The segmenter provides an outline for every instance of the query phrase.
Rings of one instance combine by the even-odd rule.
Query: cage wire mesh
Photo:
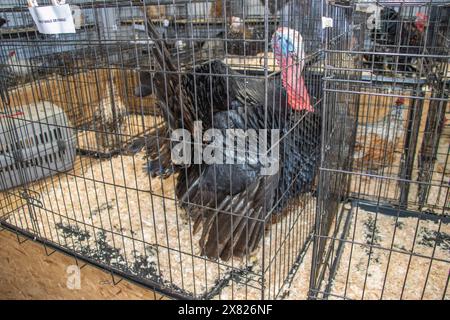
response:
[[[76,34],[46,35],[37,32],[24,0],[8,0],[0,3],[1,70],[0,84],[2,131],[9,130],[2,141],[1,156],[16,165],[20,187],[7,188],[5,170],[0,171],[0,223],[5,227],[172,297],[205,299],[402,298],[448,298],[449,238],[449,176],[448,101],[449,20],[448,1],[398,1],[216,0],[68,1],[74,16]],[[21,144],[33,135],[17,126],[18,120],[43,129],[56,126],[47,119],[62,109],[68,121],[55,125],[72,136],[77,153],[72,163],[30,162],[29,157],[60,151],[61,143],[55,143],[47,150]],[[234,164],[195,162],[199,146],[214,156],[230,157]],[[278,149],[278,171],[263,175],[261,157]],[[249,131],[267,129],[253,143],[272,143],[263,155],[253,148]],[[47,116],[29,119],[21,116],[43,105],[49,110]],[[215,135],[225,136],[229,129],[240,129],[230,148]],[[189,164],[173,161],[173,151],[182,146]],[[332,18],[332,27],[324,28],[322,17]],[[279,131],[279,141],[268,133]],[[242,154],[246,161],[236,164]],[[52,175],[42,179],[43,171]],[[44,6],[52,1],[39,1]]]
[[[333,18],[350,26],[347,30],[328,29],[325,54],[324,101],[325,108],[321,167],[320,172],[318,209],[311,282],[311,296],[326,299],[448,299],[450,251],[449,242],[449,141],[448,112],[449,14],[450,3],[446,1],[415,1],[337,2],[328,9]]]
[[[1,225],[125,277],[132,279],[173,297],[211,299],[306,298],[310,273],[303,271],[304,282],[293,281],[310,244],[316,208],[315,181],[320,155],[320,113],[322,98],[323,57],[320,53],[323,39],[321,24],[323,1],[175,1],[161,0],[129,1],[112,0],[92,1],[67,1],[74,13],[76,34],[46,35],[37,32],[28,10],[26,1],[9,0],[0,4],[0,16],[7,21],[0,29],[2,40],[2,116],[12,124],[10,143],[28,134],[14,127],[17,110],[32,109],[42,102],[50,112],[53,107],[64,111],[68,123],[58,125],[72,132],[77,152],[71,168],[34,162],[31,170],[51,170],[51,176],[44,179],[20,179],[21,186],[2,191]],[[260,140],[273,143],[270,149],[278,148],[280,167],[272,174],[262,174],[262,163],[222,164],[193,163],[181,165],[172,161],[172,150],[177,146],[171,135],[179,128],[195,135],[193,120],[203,121],[203,129],[239,129],[245,134],[250,130],[263,130]],[[1,154],[21,166],[27,154],[37,152],[24,146],[16,147]],[[245,139],[232,142],[232,159],[237,160],[239,150],[244,150],[247,158],[254,157],[255,151]],[[207,140],[187,142],[187,150],[208,146]],[[44,127],[50,124],[41,116],[37,119],[20,119]],[[268,133],[279,130],[278,142]],[[291,290],[300,282],[304,290]],[[39,5],[48,5],[51,1],[38,1]]]

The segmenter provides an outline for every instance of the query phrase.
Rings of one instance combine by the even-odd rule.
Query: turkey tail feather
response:
[[[170,57],[170,53],[165,44],[165,42],[161,35],[157,30],[155,26],[150,17],[147,17],[146,24],[148,33],[150,38],[154,41],[155,45],[155,51],[154,49],[155,56],[159,63],[162,68],[166,67],[169,71],[176,71],[176,68],[172,61]]]
[[[148,160],[146,168],[152,177],[159,176],[165,178],[171,174],[173,166],[171,159],[170,137],[169,132],[165,123],[161,123],[154,127],[148,135],[144,136],[146,149],[146,155]]]
[[[241,257],[251,253],[256,249],[264,235],[265,225],[267,212],[270,211],[273,200],[274,188],[278,180],[278,175],[273,175],[260,178],[241,192],[237,194],[225,197],[216,210],[212,209],[204,210],[200,213],[196,213],[202,215],[203,228],[200,243],[202,250],[202,254],[210,258],[219,258],[225,261],[229,260],[232,256]]]

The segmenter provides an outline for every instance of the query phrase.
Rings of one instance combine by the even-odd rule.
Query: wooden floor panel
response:
[[[91,266],[87,265],[80,270],[80,289],[69,289],[67,283],[72,274],[68,273],[68,267],[76,264],[75,259],[58,252],[47,256],[43,246],[30,240],[20,244],[17,240],[17,235],[5,230],[0,232],[0,299],[84,299],[88,300],[97,299],[145,299],[149,300],[162,299],[160,295],[124,280],[114,285],[110,274]]]

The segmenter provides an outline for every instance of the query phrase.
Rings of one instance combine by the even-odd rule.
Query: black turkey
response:
[[[320,116],[311,103],[302,74],[304,59],[301,36],[297,31],[280,27],[273,36],[273,45],[276,57],[282,69],[281,76],[268,81],[267,96],[267,106],[265,102],[265,81],[261,79],[245,79],[219,60],[209,62],[181,75],[176,73],[177,69],[171,59],[164,43],[149,20],[147,27],[156,44],[154,54],[160,66],[165,72],[143,73],[140,81],[146,90],[137,88],[136,93],[155,93],[162,111],[167,129],[158,146],[149,146],[149,170],[152,175],[169,172],[170,166],[177,172],[176,197],[193,221],[195,233],[202,228],[200,243],[202,254],[212,258],[229,259],[233,256],[242,257],[249,254],[257,248],[265,232],[265,226],[272,216],[281,214],[289,200],[311,190],[317,169],[320,146]],[[273,147],[278,140],[273,139],[272,130],[279,130],[279,151],[276,163],[271,163],[279,169],[268,174],[263,172],[267,168],[260,160],[229,164],[185,163],[181,165],[172,164],[169,157],[160,151],[170,152],[170,148],[162,148],[160,144],[169,143],[169,134],[178,129],[184,129],[191,133],[195,131],[195,121],[201,121],[203,131],[213,128],[223,134],[230,129],[256,130],[268,129],[266,135],[258,136],[257,145],[264,140]],[[243,150],[250,159],[249,144],[236,142],[231,148],[218,149],[223,159],[233,153],[233,159],[237,162],[235,150]]]

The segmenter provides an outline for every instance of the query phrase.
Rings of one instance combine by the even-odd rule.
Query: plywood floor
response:
[[[80,289],[69,289],[67,284],[69,276],[67,267],[76,265],[75,259],[58,252],[47,257],[43,246],[30,240],[20,244],[15,234],[3,229],[0,233],[0,299],[84,299],[88,300],[97,299],[118,299],[122,300],[135,299],[159,300],[164,298],[160,295],[124,280],[114,285],[110,274],[88,265],[80,269]]]

